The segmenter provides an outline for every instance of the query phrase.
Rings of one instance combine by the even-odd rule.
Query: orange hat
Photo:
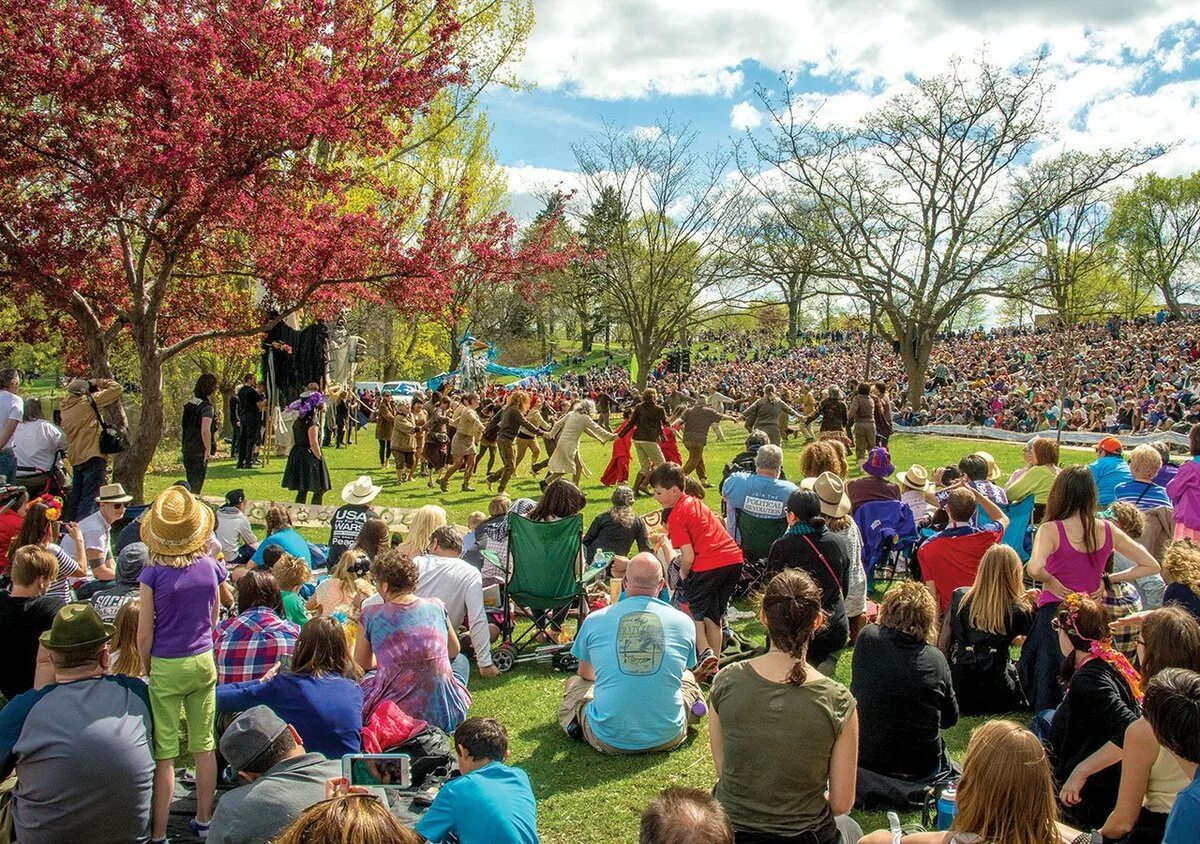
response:
[[[1122,450],[1122,444],[1118,438],[1111,436],[1107,436],[1100,441],[1097,445],[1097,449],[1105,452],[1109,454],[1120,454]]]

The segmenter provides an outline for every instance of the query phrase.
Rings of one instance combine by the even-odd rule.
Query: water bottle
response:
[[[937,804],[937,817],[936,826],[938,831],[945,831],[949,830],[957,813],[956,788],[953,784],[941,791]]]
[[[594,554],[592,564],[592,568],[598,570],[603,569],[606,564],[604,549],[597,548]]]

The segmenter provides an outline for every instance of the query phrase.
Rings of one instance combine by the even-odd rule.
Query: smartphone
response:
[[[342,757],[342,771],[350,786],[359,786],[389,788],[411,788],[410,759],[409,754],[386,753],[384,754],[349,754]]]

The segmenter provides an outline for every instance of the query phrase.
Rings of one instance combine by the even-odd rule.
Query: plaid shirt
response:
[[[292,654],[299,632],[299,626],[292,622],[282,619],[272,610],[264,607],[254,607],[233,618],[223,620],[214,630],[215,658],[220,684],[260,679],[275,663]]]
[[[1108,613],[1110,621],[1114,621],[1137,612],[1142,611],[1143,607],[1139,593],[1133,583],[1114,583],[1105,592],[1103,603]],[[1136,640],[1140,632],[1140,627],[1125,627],[1113,635],[1112,647],[1132,661],[1136,658]]]

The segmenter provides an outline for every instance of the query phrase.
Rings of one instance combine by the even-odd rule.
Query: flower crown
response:
[[[1071,630],[1067,632],[1079,640],[1088,643],[1088,652],[1094,658],[1107,663],[1120,674],[1129,687],[1136,700],[1140,703],[1144,694],[1140,675],[1125,656],[1113,648],[1111,641],[1086,638],[1078,629],[1077,617],[1086,596],[1080,593],[1071,593],[1061,601],[1061,609],[1066,611],[1070,624]]]
[[[325,395],[318,391],[314,391],[308,395],[300,398],[294,401],[287,406],[286,410],[298,412],[302,416],[307,415],[325,404]]]
[[[63,505],[62,500],[54,496],[47,493],[37,497],[32,503],[40,504],[46,507],[45,516],[48,521],[52,522],[56,522],[60,520]]]

